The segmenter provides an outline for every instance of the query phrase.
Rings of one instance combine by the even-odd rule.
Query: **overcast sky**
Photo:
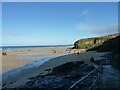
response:
[[[4,2],[3,5],[3,14],[2,12],[3,18],[3,45],[47,45],[72,44],[77,40],[83,38],[93,37],[98,36],[109,34],[113,34],[118,32],[118,27],[117,29],[118,23],[118,9],[117,2],[106,2],[100,3],[90,2],[92,3],[84,2],[86,3],[80,2],[61,2],[55,3],[51,2],[49,3],[35,2],[37,3],[31,2],[26,2],[10,3]]]

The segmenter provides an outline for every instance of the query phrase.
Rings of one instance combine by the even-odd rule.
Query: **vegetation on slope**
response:
[[[74,46],[75,44],[75,48],[79,49],[84,48],[84,50],[87,46],[87,51],[92,51],[96,50],[94,51],[105,52],[111,52],[112,54],[112,58],[110,60],[112,65],[118,69],[120,70],[120,34],[114,34],[110,35],[107,35],[99,37],[91,38],[83,39],[79,40],[76,42],[75,42]]]
[[[91,38],[81,39],[75,42],[74,44],[74,48],[79,49],[90,49],[98,46],[103,45],[104,42],[109,41],[109,40],[114,38],[120,35],[120,34],[111,34],[113,35],[108,35],[97,37]]]

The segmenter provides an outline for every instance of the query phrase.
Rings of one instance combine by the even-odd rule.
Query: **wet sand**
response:
[[[55,58],[52,59],[46,62],[45,62],[41,65],[37,67],[30,68],[26,70],[22,71],[19,73],[15,75],[14,73],[14,75],[10,75],[10,76],[3,80],[3,84],[5,84],[5,87],[11,88],[20,87],[24,86],[27,81],[29,81],[29,78],[42,74],[45,74],[49,72],[45,70],[47,69],[51,69],[62,64],[67,63],[65,62],[75,61],[79,61],[84,60],[86,64],[87,63],[90,63],[90,60],[92,57],[96,60],[98,60],[102,58],[101,56],[102,56],[107,53],[100,53],[93,51],[95,52],[91,51],[88,51],[90,52],[85,52],[78,54],[80,55],[74,54],[69,54]]]
[[[7,55],[0,56],[2,57],[2,72],[4,72],[15,68],[20,67],[32,61],[38,60],[39,59],[48,57],[52,56],[56,55],[54,56],[61,54],[68,54],[66,53],[65,53],[67,48],[71,48],[69,47],[51,47],[47,48],[32,48],[18,49],[12,49],[11,51],[7,51],[7,52],[4,50],[2,51],[7,53]],[[56,52],[55,54],[53,50],[56,50]]]

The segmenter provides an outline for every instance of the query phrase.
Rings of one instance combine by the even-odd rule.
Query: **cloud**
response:
[[[92,23],[94,22],[85,22],[83,23],[77,23],[75,28],[77,29],[75,30],[85,31],[89,31],[95,29],[95,24]]]
[[[118,32],[118,24],[116,23],[112,23],[114,24],[110,24],[106,26],[102,27],[97,27],[94,29],[90,31],[94,34],[104,34],[102,35],[107,34],[119,33]]]
[[[82,15],[86,15],[90,13],[89,12],[88,10],[85,10],[81,12]]]
[[[86,33],[88,32],[95,35],[102,35],[111,34],[118,33],[118,24],[116,23],[114,23],[103,26],[97,25],[99,24],[92,23],[88,22],[90,23],[78,23],[75,28],[77,29],[75,30],[80,30],[82,34],[83,32]],[[120,33],[120,32],[119,31],[119,33]]]
[[[23,36],[25,33],[22,32],[17,30],[7,30],[7,32],[3,33],[10,36]]]
[[[90,30],[88,29],[92,27],[88,24],[86,23],[79,23],[76,25],[76,29],[79,30]]]

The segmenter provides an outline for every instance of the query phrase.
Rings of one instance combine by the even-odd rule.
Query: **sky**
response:
[[[57,45],[74,44],[75,41],[84,38],[94,37],[104,35],[117,33],[118,31],[118,6],[117,2],[66,2],[5,2],[3,3],[2,4],[2,29],[3,35],[2,33],[3,41],[3,45],[8,46],[14,46],[35,45]]]

